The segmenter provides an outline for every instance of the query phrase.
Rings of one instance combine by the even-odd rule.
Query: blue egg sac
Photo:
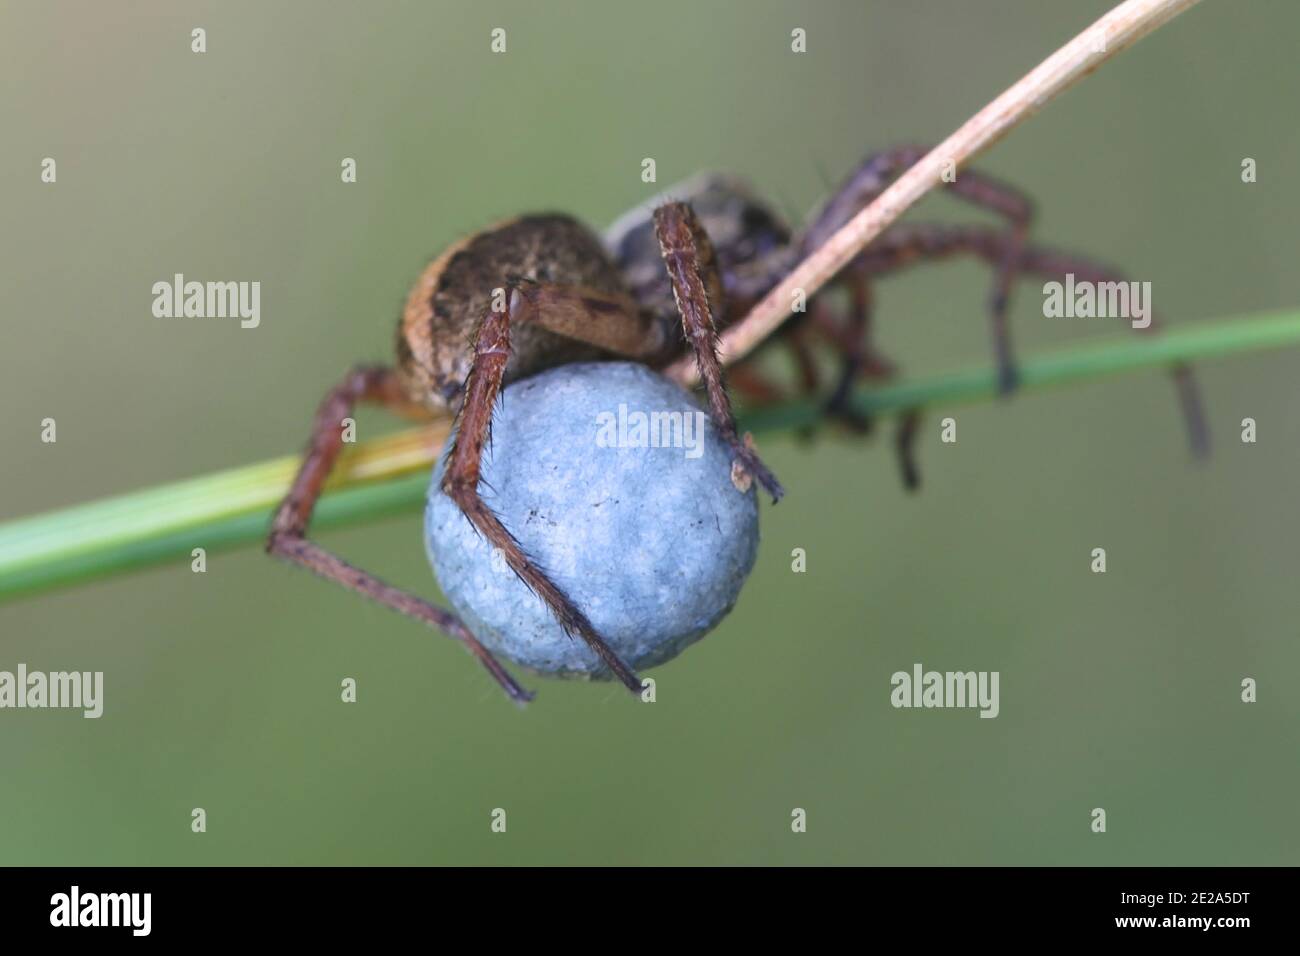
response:
[[[495,413],[491,443],[484,456],[480,494],[527,553],[580,608],[615,652],[633,668],[648,668],[671,659],[718,624],[734,604],[757,556],[758,510],[754,488],[733,483],[731,452],[707,416],[681,387],[644,366],[630,363],[586,363],[561,366],[508,386]],[[434,470],[425,516],[426,549],[445,596],[475,635],[493,651],[538,673],[608,679],[610,673],[582,639],[564,634],[548,607],[527,588],[440,488],[446,455]]]

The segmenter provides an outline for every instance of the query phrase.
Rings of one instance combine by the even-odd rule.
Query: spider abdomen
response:
[[[398,367],[410,400],[434,409],[456,407],[473,358],[472,335],[503,289],[516,279],[580,286],[611,294],[627,294],[622,276],[596,235],[574,218],[561,214],[537,214],[511,219],[471,235],[452,245],[427,266],[411,289],[397,333]],[[505,375],[506,383],[559,364],[610,357],[602,350],[523,322],[511,329],[511,355]]]

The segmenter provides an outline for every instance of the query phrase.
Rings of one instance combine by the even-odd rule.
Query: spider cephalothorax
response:
[[[642,683],[607,645],[585,615],[529,556],[480,496],[481,461],[503,385],[565,363],[604,359],[632,360],[658,369],[685,353],[695,358],[717,434],[729,446],[734,470],[780,498],[781,487],[736,428],[716,346],[719,328],[744,321],[747,309],[926,151],[904,146],[867,158],[801,229],[790,229],[744,182],[725,176],[702,176],[622,217],[603,239],[576,220],[561,213],[525,216],[498,224],[457,242],[425,268],[412,290],[398,328],[396,366],[356,368],[322,401],[304,463],[273,521],[267,549],[446,632],[463,642],[516,700],[529,696],[453,614],[386,584],[307,540],[306,531],[321,488],[341,448],[340,424],[358,401],[373,401],[404,412],[454,413],[457,433],[442,477],[442,489],[530,589],[544,601],[566,632],[587,642],[610,672],[635,692]],[[954,194],[1003,217],[1002,227],[899,224],[846,265],[831,284],[847,291],[847,308],[834,312],[820,295],[779,335],[798,360],[802,388],[818,391],[817,366],[808,352],[814,334],[842,356],[841,377],[826,399],[828,410],[852,421],[846,401],[852,383],[863,375],[888,375],[893,367],[870,348],[871,281],[915,262],[966,253],[986,260],[995,270],[989,309],[1001,385],[1008,392],[1016,382],[1006,318],[1011,285],[1021,273],[1115,282],[1116,273],[1083,259],[1026,244],[1032,204],[1016,190],[972,171],[964,171],[948,188]],[[917,415],[902,415],[897,443],[906,484],[917,484],[912,451]],[[779,390],[743,363],[733,369],[733,383],[755,399],[772,398]],[[1176,372],[1196,444],[1203,434],[1191,378],[1182,368]]]
[[[635,297],[643,306],[676,319],[671,282],[663,264],[653,222],[653,210],[672,200],[689,204],[715,250],[726,294],[726,314],[720,318],[725,327],[741,317],[750,297],[739,294],[770,284],[790,269],[795,262],[791,228],[762,200],[752,186],[739,177],[719,174],[702,174],[668,189],[660,196],[625,213],[605,231],[606,243]]]

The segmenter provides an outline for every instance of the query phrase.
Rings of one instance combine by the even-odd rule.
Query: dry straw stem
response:
[[[797,291],[809,298],[926,193],[940,185],[945,168],[956,171],[1085,75],[1200,0],[1128,0],[1107,13],[990,103],[895,181],[882,194],[796,268],[741,321],[722,334],[719,351],[725,365],[738,361],[771,335],[788,318]],[[673,364],[668,374],[683,384],[697,384],[699,372],[688,358]]]

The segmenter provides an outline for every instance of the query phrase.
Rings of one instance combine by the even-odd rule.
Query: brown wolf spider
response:
[[[342,446],[341,422],[359,401],[376,402],[410,418],[454,414],[458,428],[443,481],[444,490],[523,581],[548,605],[565,631],[586,641],[624,685],[638,693],[643,684],[605,643],[584,615],[531,559],[479,495],[480,460],[489,437],[493,407],[504,385],[552,366],[601,358],[633,360],[661,369],[689,348],[699,368],[712,419],[742,467],[777,500],[783,489],[736,427],[716,347],[718,330],[743,320],[746,312],[799,263],[927,151],[910,145],[871,156],[859,166],[801,230],[792,231],[742,184],[726,177],[702,177],[678,200],[632,211],[612,228],[608,245],[578,221],[563,214],[530,215],[500,223],[458,241],[427,266],[414,285],[398,325],[395,366],[357,366],[324,397],[301,468],[273,520],[266,549],[459,639],[512,698],[520,702],[532,698],[455,615],[397,589],[318,546],[306,537],[313,509]],[[975,171],[964,171],[946,189],[1006,219],[1005,227],[899,224],[886,231],[837,275],[833,283],[849,290],[847,315],[834,317],[818,295],[776,336],[796,355],[803,390],[818,390],[809,332],[830,343],[843,358],[839,381],[827,401],[827,412],[864,428],[847,407],[849,392],[857,378],[889,375],[893,367],[870,348],[871,280],[920,261],[965,254],[983,258],[995,269],[989,308],[1000,389],[1009,393],[1017,383],[1006,318],[1011,284],[1020,274],[1119,282],[1116,272],[1072,255],[1026,244],[1033,206],[1019,191]],[[1174,371],[1195,450],[1205,449],[1206,434],[1191,371],[1179,366]],[[913,452],[917,415],[902,415],[896,443],[906,485],[918,483]],[[777,391],[744,362],[733,370],[736,385],[757,399],[776,398]]]

